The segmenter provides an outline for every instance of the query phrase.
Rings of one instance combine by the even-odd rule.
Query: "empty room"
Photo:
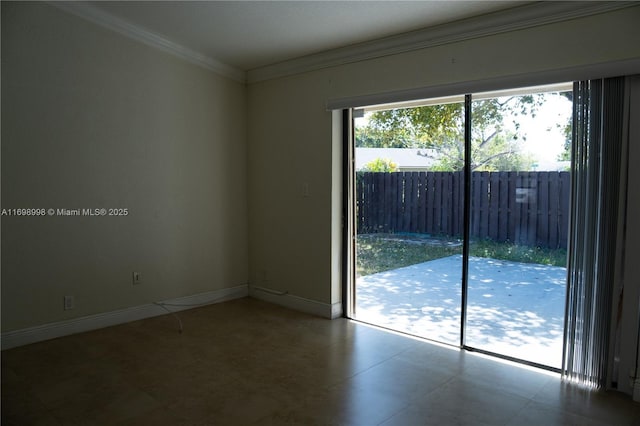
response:
[[[3,425],[241,425],[254,424],[375,425],[640,425],[640,197],[636,190],[640,169],[640,4],[633,2],[428,1],[251,1],[45,2],[1,1],[1,421]]]

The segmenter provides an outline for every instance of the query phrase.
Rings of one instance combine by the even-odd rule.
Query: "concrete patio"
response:
[[[469,263],[469,276],[466,345],[558,368],[561,364],[566,284],[566,268],[477,257],[471,257]],[[357,278],[356,291],[356,319],[437,341],[458,345],[460,332],[461,270],[462,255],[456,255]]]

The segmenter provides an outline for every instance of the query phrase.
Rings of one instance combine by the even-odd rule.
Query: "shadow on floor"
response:
[[[471,257],[469,263],[469,274],[466,345],[554,367],[560,367],[562,354],[562,342],[566,288],[566,268],[477,257]],[[356,286],[356,319],[423,337],[455,345],[459,345],[462,255],[455,255],[435,260],[358,278]]]

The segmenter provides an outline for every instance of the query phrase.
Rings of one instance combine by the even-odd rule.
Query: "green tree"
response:
[[[572,117],[569,117],[566,123],[557,125],[560,129],[565,137],[564,148],[562,152],[558,156],[558,161],[567,161],[571,160],[571,150],[573,129],[572,122]],[[573,102],[573,92],[569,91],[560,93],[560,95],[566,98],[571,102]]]
[[[464,105],[460,103],[450,103],[410,108],[378,111],[371,114],[367,125],[356,130],[356,147],[430,148],[436,151],[434,170],[461,170],[464,163]],[[535,114],[535,110],[544,100],[543,95],[525,95],[506,98],[496,98],[474,101],[472,105],[472,170],[527,170],[533,165],[532,159],[520,152],[520,141],[525,138],[518,134],[517,116],[523,114]],[[505,120],[511,118],[515,132],[506,129]]]
[[[397,164],[389,159],[378,158],[371,161],[366,164],[362,167],[361,171],[368,172],[393,172],[397,171]]]

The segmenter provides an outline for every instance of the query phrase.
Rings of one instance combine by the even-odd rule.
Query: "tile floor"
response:
[[[2,352],[2,425],[248,425],[252,424],[383,425],[640,425],[640,405],[622,394],[588,392],[561,382],[558,377],[384,331],[344,319],[328,321],[248,298],[181,312],[184,332],[180,334],[174,317],[167,315],[17,348]]]

